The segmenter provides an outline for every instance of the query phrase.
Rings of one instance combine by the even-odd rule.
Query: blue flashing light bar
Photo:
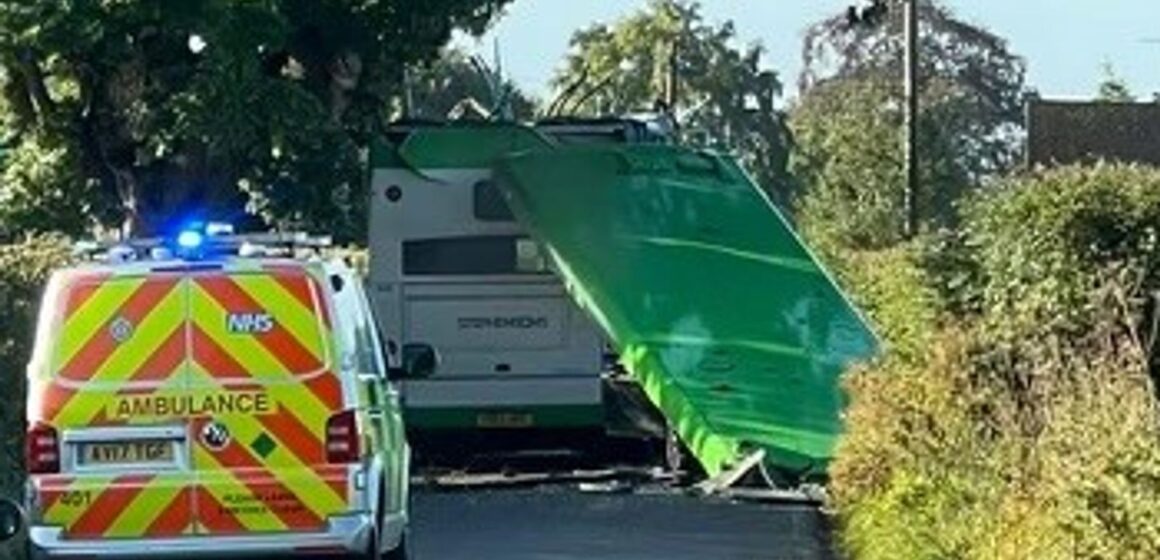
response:
[[[195,250],[201,247],[204,241],[204,235],[199,231],[191,229],[187,229],[182,231],[181,231],[177,238],[177,243],[180,248],[187,250]]]

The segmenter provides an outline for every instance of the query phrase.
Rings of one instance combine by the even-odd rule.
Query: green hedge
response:
[[[920,361],[892,359],[850,377],[848,387],[855,401],[848,413],[849,429],[832,470],[834,507],[841,513],[843,547],[855,558],[1111,558],[1156,557],[1160,552],[1156,522],[1160,511],[1160,456],[1155,405],[1147,370],[1125,333],[1110,327],[1091,339],[1070,343],[1040,339],[1017,347],[996,348],[982,331],[945,331]]]
[[[993,329],[1013,334],[1046,329],[1080,332],[1089,327],[1104,303],[1091,295],[1109,282],[1123,282],[1134,297],[1160,287],[1160,171],[1144,167],[1102,164],[1088,167],[1068,167],[1014,178],[968,205],[964,240],[982,272],[978,288],[983,309]]]
[[[1151,294],[1160,288],[1160,172],[1143,167],[1098,165],[1022,174],[994,187],[967,206],[962,230],[896,250],[907,257],[859,264],[865,253],[841,255],[843,278],[863,302],[894,349],[880,361],[848,375],[847,429],[831,472],[833,506],[839,517],[841,545],[853,559],[931,558],[1160,558],[1160,425],[1154,383]]]
[[[871,251],[845,251],[829,256],[826,261],[833,264],[836,274],[857,307],[870,318],[878,334],[895,354],[911,356],[921,353],[928,344],[938,324],[941,300],[929,274],[922,266],[918,245],[903,245],[890,249]]]

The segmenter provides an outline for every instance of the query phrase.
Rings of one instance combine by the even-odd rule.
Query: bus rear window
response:
[[[476,219],[483,222],[511,222],[515,221],[514,215],[500,191],[492,181],[480,181],[473,186],[473,212]]]
[[[480,236],[410,241],[403,243],[403,267],[405,275],[487,275],[542,274],[549,272],[538,245],[529,239],[515,236]]]

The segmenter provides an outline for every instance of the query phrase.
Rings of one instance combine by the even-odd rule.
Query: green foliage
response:
[[[1151,525],[1157,512],[1155,474],[1160,466],[1158,420],[1148,371],[1139,351],[1122,330],[1112,327],[1082,341],[1038,338],[997,349],[983,330],[942,332],[921,361],[891,359],[850,377],[847,385],[854,403],[848,413],[849,429],[832,470],[834,503],[843,523],[842,545],[856,559],[927,558],[1022,559],[1154,557],[1160,550],[1160,540]]]
[[[914,243],[914,259],[925,273],[941,314],[950,317],[968,318],[977,316],[980,311],[982,295],[980,266],[967,242],[967,234],[960,228],[950,229],[944,228],[918,238]]]
[[[919,72],[918,82],[922,112],[938,117],[923,126],[923,149],[951,159],[955,169],[972,179],[1002,172],[1017,163],[1021,145],[1017,133],[1021,126],[1026,65],[1022,58],[1010,51],[1006,40],[984,28],[966,21],[936,0],[918,0],[922,29],[918,48]],[[803,70],[799,82],[803,97],[818,85],[837,80],[875,79],[890,82],[899,81],[903,74],[904,48],[903,3],[911,0],[887,0],[890,7],[888,18],[879,26],[850,28],[845,14],[837,14],[812,26],[807,30],[803,47]],[[946,152],[928,146],[932,139],[951,148]],[[900,84],[894,91],[900,107],[902,90]]]
[[[94,217],[106,214],[112,201],[102,200],[98,192],[83,178],[76,145],[64,134],[30,133],[13,149],[5,153],[0,185],[0,240],[15,240],[28,233],[60,232],[72,235],[81,234],[94,224]]]
[[[921,366],[893,355],[868,370],[857,371],[848,377],[846,387],[853,401],[846,415],[848,430],[840,445],[836,462],[831,466],[833,504],[839,512],[842,523],[841,543],[853,558],[877,559],[908,558],[963,558],[963,543],[972,540],[971,532],[956,516],[974,513],[962,507],[971,501],[966,491],[976,493],[975,499],[995,493],[992,481],[979,476],[989,470],[967,461],[988,456],[973,448],[984,445],[983,440],[970,435],[965,417],[972,402],[983,398],[962,390],[965,353],[961,339],[951,334],[940,345],[928,347]],[[965,458],[961,465],[944,459],[955,454]],[[974,480],[971,484],[963,474],[974,471]]]
[[[1024,174],[1007,180],[969,204],[965,238],[981,269],[980,292],[986,316],[993,319],[993,327],[1016,335],[1036,328],[1081,331],[1088,329],[1100,312],[1102,303],[1091,299],[1091,294],[1102,285],[1116,280],[1131,288],[1128,297],[1139,298],[1160,286],[1160,172],[1144,167],[1101,164],[1089,167],[1070,167]]]
[[[534,119],[537,105],[513,84],[498,73],[500,69],[493,69],[478,61],[474,62],[465,52],[455,49],[448,49],[437,60],[412,72],[408,81],[410,89],[407,95],[413,103],[408,117],[424,119],[443,119],[457,116],[468,117],[491,117],[519,121],[528,121]]]
[[[805,187],[805,192],[798,204],[798,223],[805,236],[813,242],[860,249],[878,249],[891,246],[901,241],[905,227],[905,215],[901,185],[905,184],[901,156],[901,118],[897,111],[890,110],[892,88],[884,82],[847,81],[821,86],[800,101],[792,113],[790,123],[796,143],[791,165],[792,172]]]
[[[191,207],[201,209],[202,217],[233,219],[252,213],[251,221],[280,226],[320,227],[342,238],[357,237],[364,226],[361,214],[364,184],[359,151],[384,126],[407,65],[434,58],[455,27],[481,32],[506,0],[447,0],[423,2],[280,0],[265,3],[234,0],[79,2],[61,4],[53,0],[9,1],[0,12],[0,78],[9,144],[26,157],[10,158],[5,175],[49,180],[5,182],[0,188],[0,198],[21,201],[8,218],[50,229],[57,224],[40,220],[43,214],[85,212],[84,220],[149,234],[188,216]],[[51,159],[54,172],[40,169]]]
[[[1132,93],[1126,81],[1120,76],[1116,72],[1114,68],[1110,63],[1105,63],[1102,68],[1103,77],[1098,87],[1097,96],[1097,100],[1112,103],[1129,103],[1135,101],[1135,97]]]
[[[818,23],[807,31],[800,98],[789,114],[796,147],[791,166],[804,191],[797,202],[799,223],[816,242],[818,235],[855,249],[876,249],[889,246],[903,238],[905,219],[903,208],[905,188],[902,154],[904,100],[899,78],[902,74],[902,9],[893,1],[890,16],[880,27],[851,29],[842,14]],[[921,70],[918,133],[920,187],[916,203],[924,231],[930,232],[957,224],[957,204],[965,194],[1011,168],[1018,160],[1025,64],[1009,51],[1004,40],[979,27],[964,22],[938,3],[920,3],[924,30],[919,52]]]
[[[826,259],[833,264],[843,286],[849,291],[857,307],[867,315],[892,354],[905,357],[921,355],[930,343],[937,328],[942,304],[928,272],[923,269],[913,246],[905,245],[878,251],[848,251]]]
[[[877,274],[939,309],[924,337],[887,337],[916,340],[848,377],[847,429],[831,471],[833,503],[842,524],[841,543],[852,557],[868,559],[919,558],[1001,559],[1006,558],[1150,558],[1160,554],[1160,500],[1160,416],[1155,394],[1155,310],[1151,298],[1160,286],[1157,270],[1156,224],[1160,224],[1160,171],[1127,165],[1061,168],[1016,176],[977,196],[967,208],[963,230],[905,246],[911,255],[903,261],[859,263],[847,254],[844,268],[882,267]],[[912,332],[916,318],[932,315],[898,305],[899,313],[871,312],[887,332]],[[872,303],[906,291],[853,281],[854,292]]]
[[[652,0],[647,8],[612,25],[597,25],[576,33],[571,42],[573,50],[552,83],[560,94],[552,107],[557,113],[590,116],[617,116],[655,109],[658,102],[674,104],[684,140],[690,144],[734,152],[757,181],[772,194],[776,202],[788,208],[794,186],[786,171],[790,141],[782,113],[775,108],[775,101],[783,87],[775,72],[764,67],[762,46],[735,47],[736,31],[731,21],[716,27],[703,21],[698,3],[679,0]]]

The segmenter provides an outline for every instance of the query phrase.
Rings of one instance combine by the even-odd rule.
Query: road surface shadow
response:
[[[815,508],[809,506],[732,503],[665,492],[626,494],[585,494],[569,486],[533,489],[444,492],[417,491],[415,498],[412,536],[416,560],[496,559],[501,560],[693,560],[820,559],[833,560],[826,520]]]

